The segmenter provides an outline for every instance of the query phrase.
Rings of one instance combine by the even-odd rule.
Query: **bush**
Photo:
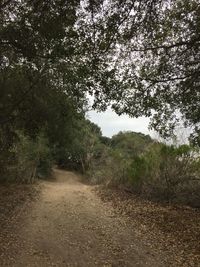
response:
[[[140,192],[141,186],[142,188],[144,178],[148,172],[148,166],[147,162],[145,158],[141,156],[138,156],[134,158],[132,163],[130,165],[128,169],[128,179],[132,187],[138,191],[139,190]]]
[[[161,143],[145,137],[145,142],[141,141],[137,134],[129,133],[121,133],[111,139],[110,145],[100,144],[95,146],[95,150],[93,150],[90,167],[87,172],[87,175],[92,182],[96,184],[103,183],[108,186],[122,186],[133,192],[139,193],[146,198],[162,201],[185,204],[200,207],[200,158],[198,149],[188,145],[172,146]],[[142,145],[138,144],[140,141]]]
[[[47,139],[41,134],[39,135],[33,140],[26,136],[22,133],[18,132],[18,140],[12,148],[11,151],[12,155],[12,159],[9,165],[7,174],[6,181],[13,182],[33,183],[36,177],[44,177],[50,174],[52,163],[51,153],[48,144]]]
[[[200,161],[198,155],[198,151],[191,147],[184,145],[179,147],[169,146],[157,143],[151,146],[149,150],[145,154],[135,158],[129,168],[129,178],[130,184],[134,190],[149,198],[153,198],[159,200],[163,200],[171,202],[187,204],[194,206],[200,206]]]

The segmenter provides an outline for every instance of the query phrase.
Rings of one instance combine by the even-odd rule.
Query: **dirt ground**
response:
[[[51,266],[95,266],[110,267],[149,266],[153,267],[166,266],[196,267],[200,266],[200,212],[193,209],[159,205],[140,199],[135,196],[129,195],[121,190],[113,190],[100,187],[96,187],[82,183],[80,177],[74,173],[61,170],[55,170],[55,180],[49,181],[44,181],[32,186],[18,185],[12,185],[8,187],[0,186],[0,267],[9,266],[36,266],[40,267]]]
[[[74,173],[61,170],[55,170],[55,180],[49,181],[44,181],[39,184],[40,193],[38,198],[27,192],[21,195],[29,201],[21,202],[14,211],[10,217],[4,212],[4,216],[10,220],[1,220],[5,222],[1,224],[0,241],[0,266],[17,266],[21,267],[36,266],[40,267],[51,266],[65,266],[80,267],[89,266],[120,267],[139,266],[143,267],[148,266],[155,267],[164,266],[172,266],[168,256],[169,252],[164,249],[160,249],[160,243],[154,240],[154,247],[145,236],[137,233],[141,233],[141,222],[136,223],[124,214],[117,213],[112,201],[108,201],[105,196],[99,196],[93,186],[83,184],[78,176]],[[176,262],[173,266],[181,266]],[[12,206],[8,208],[7,210],[12,209]],[[190,264],[189,266],[199,266]]]
[[[139,196],[118,188],[107,188],[100,186],[96,191],[98,195],[103,201],[112,205],[115,211],[119,216],[121,215],[128,220],[127,222],[131,227],[135,229],[135,234],[137,235],[137,239],[142,240],[150,247],[152,251],[157,251],[165,252],[165,261],[167,266],[180,267],[200,267],[200,210],[192,208],[188,206],[183,206],[152,202],[144,199]]]

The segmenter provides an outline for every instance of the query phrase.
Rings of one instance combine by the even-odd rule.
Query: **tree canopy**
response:
[[[93,108],[104,110],[110,105],[119,115],[125,113],[135,117],[144,115],[152,118],[151,126],[165,136],[171,134],[178,120],[183,120],[185,124],[193,127],[193,137],[199,137],[200,103],[199,59],[200,33],[200,6],[198,0],[187,1],[183,0],[144,0],[125,1],[117,0],[100,1],[90,0],[83,1],[73,0],[68,1],[62,0],[36,0],[32,1],[24,0],[3,0],[0,5],[0,72],[1,94],[0,119],[2,127],[6,128],[17,118],[22,118],[23,128],[30,128],[30,122],[33,129],[39,128],[39,121],[43,119],[45,102],[49,99],[56,99],[65,95],[76,106],[79,111],[85,109],[85,103],[88,93],[94,96]],[[32,120],[28,119],[31,114]]]

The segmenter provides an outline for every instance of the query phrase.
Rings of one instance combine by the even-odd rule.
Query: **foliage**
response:
[[[172,133],[176,123],[182,117],[185,123],[193,127],[192,139],[198,143],[199,129],[199,33],[200,9],[198,0],[186,1],[179,0],[173,1],[155,0],[117,1],[82,1],[41,0],[37,1],[3,1],[0,5],[0,81],[2,90],[1,103],[5,103],[0,113],[0,124],[6,124],[8,120],[13,123],[20,105],[21,109],[28,108],[27,100],[32,103],[26,115],[31,114],[39,120],[37,111],[31,113],[35,103],[35,91],[39,90],[42,101],[37,110],[44,104],[42,96],[47,96],[49,92],[49,87],[53,87],[69,96],[80,108],[88,93],[94,96],[94,108],[104,110],[109,104],[119,114],[126,113],[135,117],[143,115],[152,117],[151,125],[163,135],[167,136]],[[35,129],[37,123],[31,120]],[[48,80],[48,85],[42,87]],[[7,90],[11,85],[11,91]]]
[[[196,206],[200,205],[199,191],[200,185],[199,166],[199,154],[195,149],[186,145],[183,145],[179,147],[169,146],[159,143],[151,145],[148,151],[144,154],[135,159],[129,169],[129,180],[133,187],[133,189],[147,197],[164,200],[183,203]]]
[[[17,141],[10,150],[9,159],[4,166],[6,169],[6,173],[1,177],[1,181],[3,180],[7,182],[29,183],[33,183],[36,178],[50,175],[52,163],[52,157],[51,152],[49,148],[47,139],[45,138],[43,134],[38,135],[34,140],[27,136],[26,137],[23,133],[17,132]]]
[[[179,120],[183,120],[187,126],[192,126],[194,131],[193,140],[197,137],[198,143],[199,129],[199,55],[200,36],[199,34],[200,8],[198,0],[188,1],[177,0],[177,1],[152,0],[143,1],[139,0],[135,1],[111,1],[100,1],[99,3],[87,1],[82,11],[80,10],[82,26],[78,29],[88,37],[88,46],[93,44],[94,61],[96,73],[95,79],[101,79],[98,87],[94,85],[95,93],[95,100],[94,107],[105,109],[108,103],[112,102],[112,108],[119,114],[126,113],[132,116],[137,117],[144,115],[152,118],[151,126],[164,136],[168,136],[172,134],[176,125]],[[106,71],[102,70],[103,63]],[[88,29],[93,29],[89,34]]]
[[[108,184],[113,185],[123,184],[128,182],[128,169],[132,162],[134,158],[144,152],[152,142],[152,138],[141,133],[129,132],[119,132],[118,134],[113,136],[107,146],[103,139],[103,143],[101,146],[101,152],[99,158],[93,158],[93,168],[92,179],[96,181],[105,182]]]
[[[90,172],[95,181],[108,181],[112,184],[123,184],[130,185],[132,189],[150,196],[158,195],[170,201],[181,198],[185,199],[192,192],[190,199],[196,197],[199,184],[199,152],[188,146],[174,147],[156,143],[148,136],[140,133],[127,132],[118,134],[110,139],[103,137],[98,126],[85,119],[85,114],[88,106],[87,99],[88,94],[94,97],[93,109],[104,110],[110,105],[119,115],[125,113],[137,118],[142,115],[153,118],[150,125],[165,137],[172,135],[178,121],[183,120],[185,126],[192,127],[191,143],[199,145],[200,100],[199,85],[200,6],[197,0],[188,1],[140,0],[111,1],[113,0],[94,1],[58,0],[16,1],[5,0],[0,2],[0,154],[0,174],[5,180],[8,174],[16,173],[16,180],[31,181],[37,170],[39,175],[47,172],[51,164],[51,156],[60,165],[76,168],[84,173]]]
[[[150,137],[140,133],[128,132],[121,132],[111,138],[110,147],[103,144],[99,147],[99,152],[98,157],[93,157],[88,175],[93,183],[103,183],[110,186],[124,187],[130,191],[134,192],[143,196],[143,197],[160,201],[165,201],[190,205],[197,207],[200,207],[200,197],[199,193],[200,187],[200,160],[198,148],[187,145],[181,145],[177,146],[171,145],[167,145],[151,139]]]
[[[135,156],[144,152],[144,151],[152,141],[151,137],[148,135],[147,135],[140,133],[130,132],[132,131],[127,131],[125,132],[120,132],[116,135],[113,136],[111,140],[111,146],[116,150],[120,150],[122,154],[123,153],[125,157],[131,157]]]
[[[79,170],[81,170],[84,174],[90,167],[91,161],[94,156],[97,152],[95,151],[99,141],[99,137],[101,136],[101,131],[99,127],[95,124],[86,119],[82,118],[74,128],[73,131],[73,140],[72,138],[70,145],[68,142],[67,146],[63,147],[63,153],[65,154],[64,158],[60,159],[63,164],[64,165],[69,167],[70,165],[74,168],[75,167]]]

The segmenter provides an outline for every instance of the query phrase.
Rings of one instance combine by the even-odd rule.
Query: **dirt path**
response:
[[[104,204],[96,195],[93,191],[91,186],[81,183],[76,175],[70,172],[55,170],[56,181],[51,182],[47,181],[42,183],[42,196],[20,215],[20,220],[12,223],[7,230],[11,236],[6,245],[7,249],[2,252],[0,260],[0,266],[39,266],[43,267],[48,266],[108,266],[118,267],[139,266],[149,266],[154,267],[165,266],[162,255],[153,254],[149,247],[136,237],[135,230],[126,224],[126,220],[121,216],[114,214],[113,209],[109,204]],[[14,225],[15,234],[11,233]],[[11,252],[13,256],[10,256]]]

